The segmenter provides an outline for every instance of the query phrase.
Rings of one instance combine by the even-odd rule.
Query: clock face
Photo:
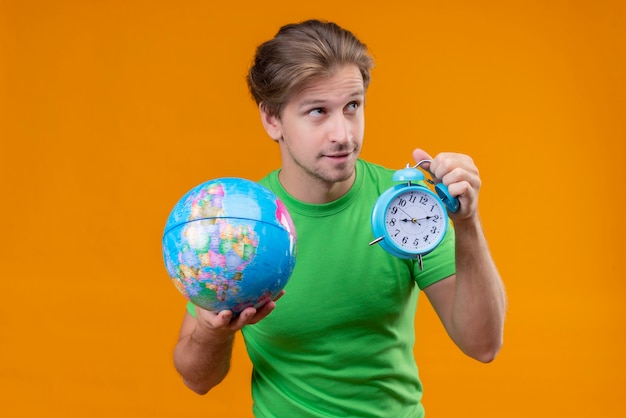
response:
[[[425,253],[430,251],[438,245],[446,231],[447,218],[444,207],[434,194],[423,188],[414,188],[398,194],[391,200],[386,209],[384,217],[386,232],[395,245],[408,252],[415,253]]]

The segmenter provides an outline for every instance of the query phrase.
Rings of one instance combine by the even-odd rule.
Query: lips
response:
[[[352,152],[347,151],[343,151],[345,152],[337,153],[324,154],[324,157],[336,159],[340,159],[349,157],[352,153]]]

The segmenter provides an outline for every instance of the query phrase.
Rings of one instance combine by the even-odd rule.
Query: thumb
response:
[[[432,160],[432,157],[425,151],[419,148],[418,148],[413,151],[412,155],[416,163],[418,163],[423,160]]]

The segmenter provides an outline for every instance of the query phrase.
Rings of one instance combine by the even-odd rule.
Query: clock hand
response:
[[[419,225],[420,227],[422,226],[420,222],[419,223],[419,219],[415,219],[415,218],[410,219],[404,218],[406,219],[399,219],[399,221],[406,223],[410,223]]]
[[[421,226],[420,222],[418,221],[424,220],[428,220],[435,217],[436,216],[429,216],[431,215],[422,218],[400,219],[400,221],[405,222],[409,222],[416,223]]]
[[[417,224],[421,226],[421,225],[419,221],[420,220],[425,218],[418,219],[412,218],[413,219],[408,219],[404,218],[406,219],[400,219],[400,221],[405,222],[410,222],[414,224]]]
[[[415,222],[415,218],[414,218],[404,210],[402,208],[398,207],[398,209],[404,213],[412,219],[405,220],[407,219],[401,220],[405,222],[411,220],[409,221]]]
[[[425,216],[427,217],[416,219],[413,220],[416,222],[420,220],[427,220],[432,218],[435,216]]]

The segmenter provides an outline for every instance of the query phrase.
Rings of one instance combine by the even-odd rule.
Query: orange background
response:
[[[223,384],[203,398],[186,390],[173,368],[171,356],[184,310],[184,299],[168,280],[161,257],[160,238],[169,210],[187,189],[213,177],[236,176],[257,179],[280,163],[277,147],[266,137],[243,80],[256,45],[272,36],[281,24],[313,17],[334,20],[350,29],[369,45],[377,61],[368,98],[364,157],[398,169],[410,161],[410,151],[419,145],[432,153],[450,150],[472,154],[482,173],[481,210],[485,228],[508,291],[510,303],[503,350],[494,364],[482,365],[463,356],[449,340],[424,297],[419,309],[417,329],[426,342],[415,349],[425,386],[424,402],[431,417],[625,417],[625,288],[620,239],[626,236],[624,174],[626,127],[625,9],[622,0],[429,2],[315,2],[94,1],[1,0],[0,5],[0,175],[2,234],[0,245],[0,416],[108,417],[250,416],[249,365],[241,339],[237,340],[232,371]]]

